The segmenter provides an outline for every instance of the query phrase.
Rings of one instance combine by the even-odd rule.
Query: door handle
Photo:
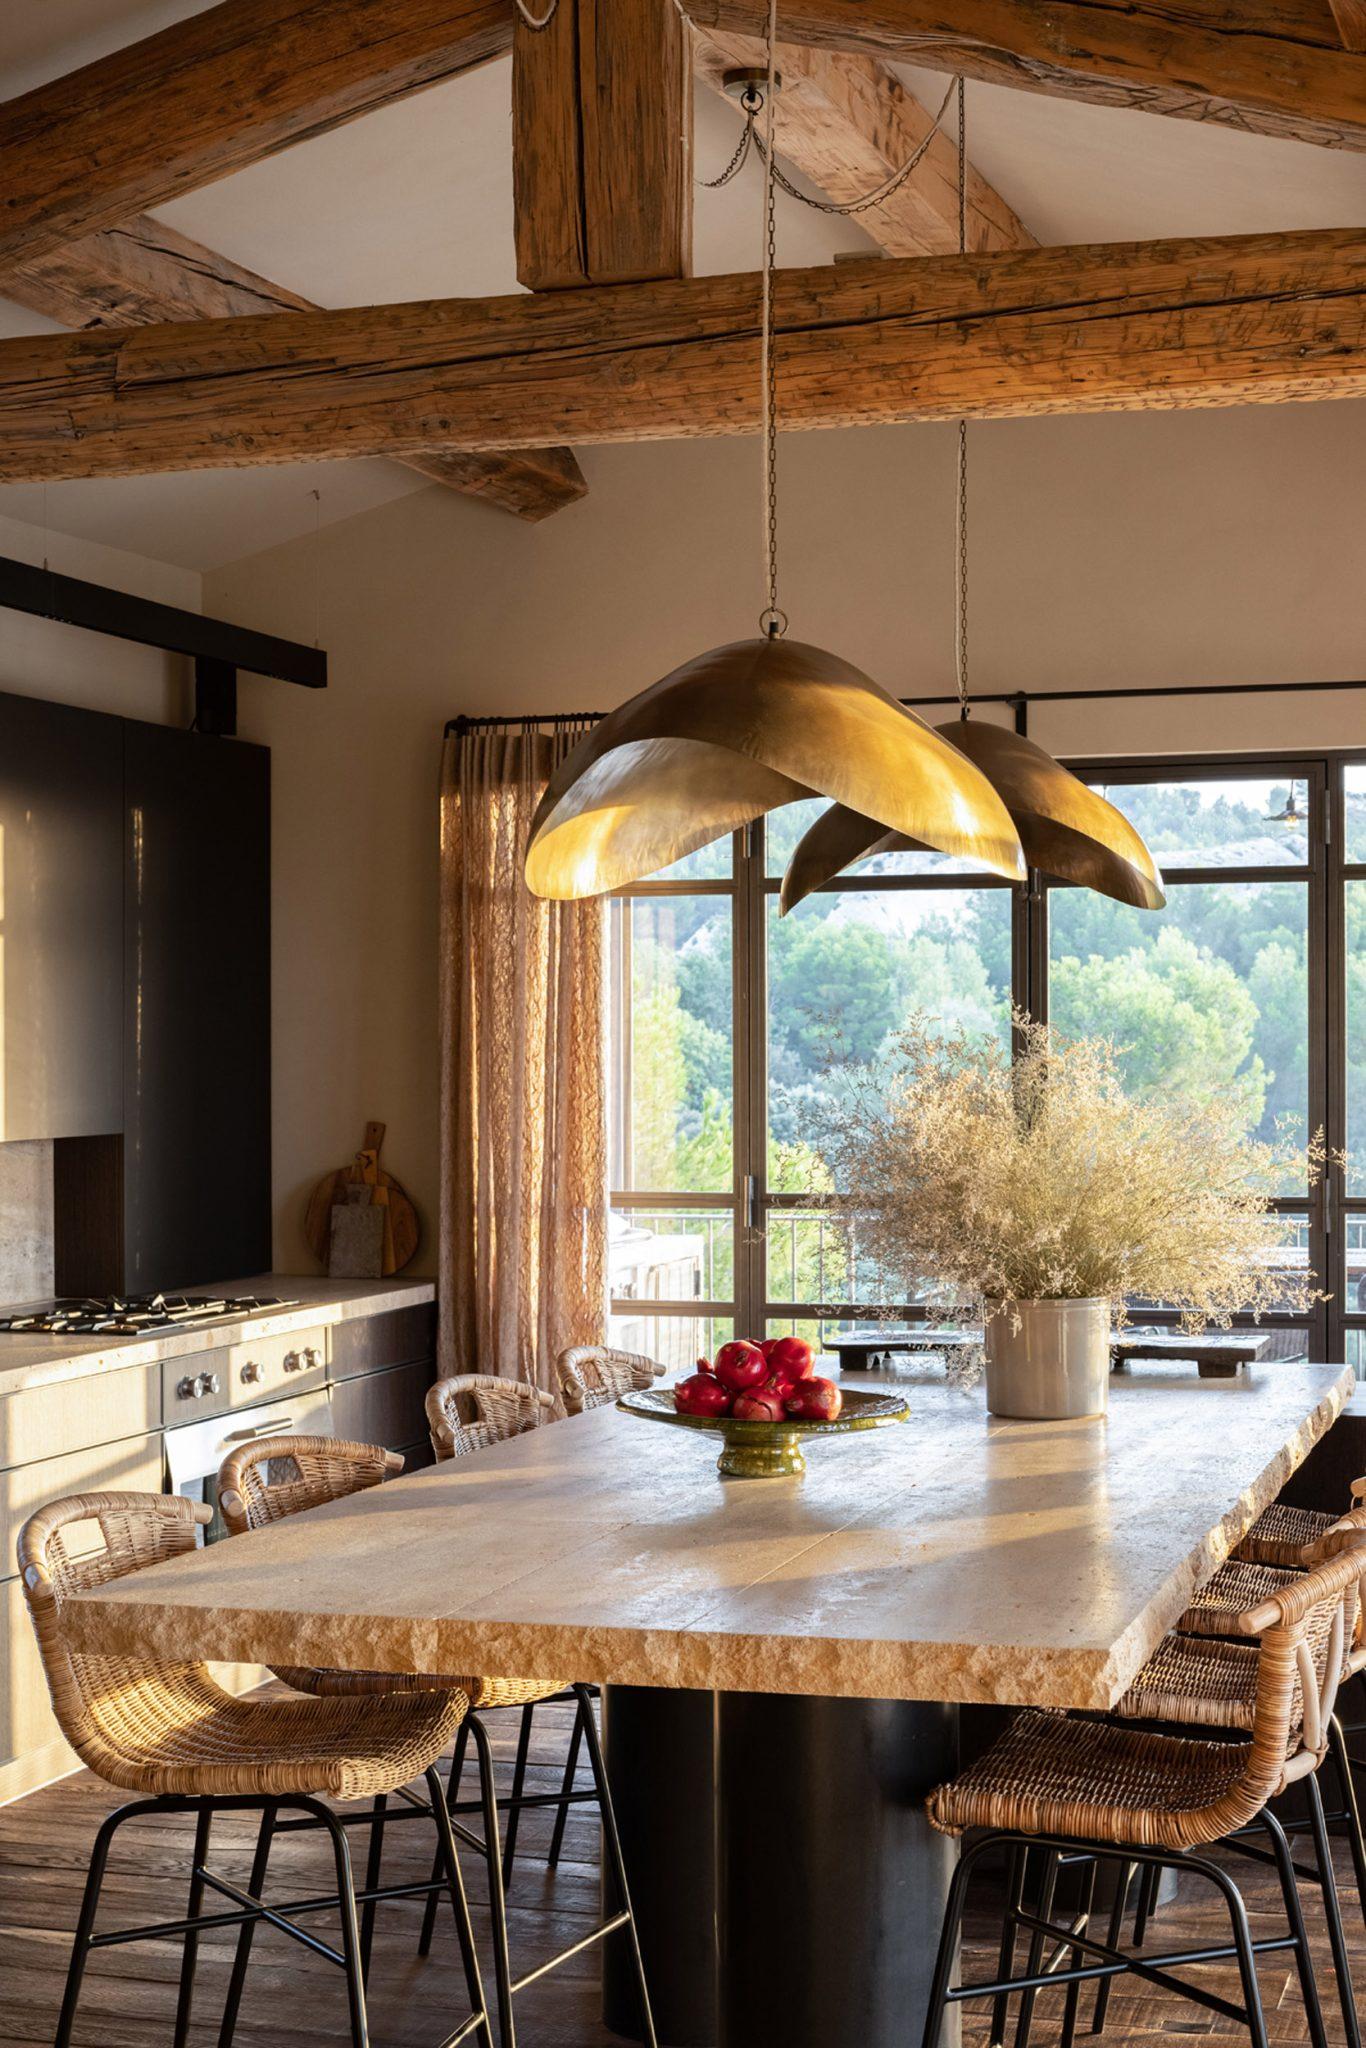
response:
[[[293,1429],[293,1418],[284,1417],[279,1419],[259,1423],[227,1434],[221,1441],[219,1448],[223,1449],[233,1444],[253,1440],[260,1437],[286,1433]]]

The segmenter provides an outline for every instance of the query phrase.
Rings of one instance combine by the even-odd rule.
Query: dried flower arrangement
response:
[[[905,1299],[932,1297],[975,1317],[999,1314],[1022,1302],[1105,1297],[1122,1318],[1125,1298],[1143,1298],[1181,1309],[1184,1328],[1228,1327],[1234,1312],[1304,1309],[1316,1297],[1310,1272],[1274,1255],[1290,1224],[1271,1207],[1271,1191],[1320,1176],[1326,1158],[1321,1136],[1297,1156],[1246,1135],[1227,1101],[1135,1099],[1123,1087],[1116,1047],[1104,1038],[1066,1039],[1022,1015],[1015,1016],[1016,1056],[994,1039],[945,1032],[935,1019],[918,1014],[895,1036],[889,1056],[864,1069],[844,1070],[820,1145],[835,1186],[854,1191],[834,1205],[856,1228],[860,1247]]]

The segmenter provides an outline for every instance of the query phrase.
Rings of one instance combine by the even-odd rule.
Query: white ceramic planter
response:
[[[1106,1299],[1020,1301],[989,1317],[985,1337],[987,1406],[993,1414],[1024,1419],[1064,1419],[1102,1414],[1107,1406],[1110,1365],[1110,1303]]]

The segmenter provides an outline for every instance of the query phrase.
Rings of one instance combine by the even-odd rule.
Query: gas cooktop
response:
[[[90,1334],[135,1335],[293,1307],[298,1303],[280,1298],[255,1296],[223,1297],[172,1295],[157,1293],[97,1298],[66,1298],[14,1314],[0,1316],[0,1333],[85,1335]]]

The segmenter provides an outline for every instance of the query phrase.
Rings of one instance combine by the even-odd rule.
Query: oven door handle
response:
[[[234,1444],[253,1440],[260,1437],[283,1434],[293,1429],[293,1419],[288,1416],[259,1423],[230,1433],[221,1440],[219,1448],[225,1449]]]

